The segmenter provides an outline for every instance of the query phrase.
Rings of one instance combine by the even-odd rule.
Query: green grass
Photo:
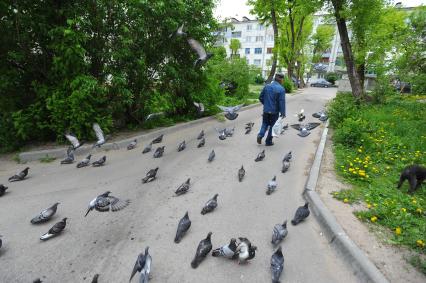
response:
[[[258,97],[264,86],[263,84],[250,84],[249,87],[249,91],[250,93],[254,93]]]
[[[426,260],[421,258],[419,255],[417,255],[409,258],[408,262],[413,266],[419,270],[424,274],[426,274]]]
[[[40,162],[43,163],[50,163],[54,161],[55,160],[57,159],[48,155],[46,155],[46,156],[39,159]]]
[[[410,99],[406,99],[399,97],[390,97],[384,104],[368,104],[356,102],[349,94],[338,94],[335,100],[330,104],[329,113],[331,119],[330,124],[335,129],[333,137],[334,151],[336,158],[336,170],[340,176],[353,185],[352,189],[333,192],[334,197],[346,203],[364,203],[365,209],[354,213],[359,219],[386,227],[392,235],[387,241],[393,244],[406,246],[424,255],[426,251],[426,183],[412,195],[408,194],[408,182],[405,182],[400,191],[396,187],[400,172],[405,166],[413,164],[426,164],[426,104]]]

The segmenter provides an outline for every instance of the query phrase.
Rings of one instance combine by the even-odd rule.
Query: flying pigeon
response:
[[[40,215],[38,215],[32,219],[31,218],[31,223],[33,224],[37,224],[41,223],[46,222],[51,219],[51,217],[55,214],[57,210],[57,206],[60,204],[57,202],[50,207],[45,209],[38,214]]]
[[[152,144],[154,144],[152,142],[146,146],[142,152],[144,154],[150,152],[152,148]]]
[[[219,136],[220,141],[221,140],[225,140],[227,136],[226,136],[225,132],[226,128],[222,130],[220,130],[216,128],[214,129],[218,132]]]
[[[65,136],[67,139],[71,144],[73,149],[75,150],[80,147],[84,144],[84,142],[80,142],[74,134],[68,133],[66,134],[65,135]]]
[[[290,151],[284,156],[283,161],[283,162],[286,161],[290,162],[292,158],[292,151]]]
[[[13,176],[8,179],[9,182],[12,182],[24,180],[24,179],[28,174],[28,170],[31,168],[27,167],[25,169]]]
[[[245,175],[245,170],[243,166],[243,164],[240,169],[238,171],[238,177],[240,183],[243,179]]]
[[[157,168],[153,169],[151,169],[147,172],[146,177],[145,176],[142,180],[142,183],[145,183],[153,181],[156,177],[157,172],[159,168],[158,166]]]
[[[115,212],[120,210],[128,206],[130,202],[130,200],[123,200],[113,196],[108,195],[112,192],[108,191],[93,199],[89,204],[88,209],[85,215],[85,217],[94,209],[100,212],[105,212],[110,211]]]
[[[196,107],[197,113],[200,116],[204,113],[205,109],[204,104],[200,102],[196,103],[198,102],[193,102],[194,106]]]
[[[205,138],[202,138],[198,145],[196,146],[199,148],[203,147],[205,144]]]
[[[201,130],[201,131],[197,137],[198,140],[202,140],[200,139],[204,138],[205,135],[204,130]]]
[[[277,186],[276,177],[275,175],[272,180],[268,182],[266,194],[269,195],[273,192],[274,192]]]
[[[287,235],[288,234],[287,225],[287,220],[282,224],[276,224],[273,229],[272,239],[271,243],[274,245],[278,245]]]
[[[206,238],[200,241],[200,242],[197,248],[195,256],[191,263],[192,268],[196,269],[203,260],[210,252],[212,250],[212,246],[211,239],[212,232],[209,232]]]
[[[136,148],[137,143],[137,139],[135,139],[127,146],[127,150],[131,150],[135,148]]]
[[[265,157],[265,150],[264,150],[258,154],[255,160],[255,162],[262,161]]]
[[[290,162],[285,160],[283,162],[283,166],[281,172],[283,173],[287,172],[290,166]]]
[[[161,143],[164,135],[162,134],[156,138],[153,140],[152,139],[152,144]]]
[[[102,130],[97,122],[93,124],[93,129],[95,132],[97,138],[97,142],[93,145],[93,149],[95,147],[99,147],[105,143],[106,141],[105,137]]]
[[[142,253],[138,256],[129,281],[130,282],[133,277],[136,273],[137,272],[141,272],[139,282],[142,283],[148,283],[149,280],[152,261],[152,257],[149,253],[149,247],[145,247],[145,254]]]
[[[225,135],[228,137],[232,137],[234,133],[235,129],[235,126],[234,128],[230,129],[232,128],[227,129],[227,128],[224,129]]]
[[[249,257],[249,250],[251,246],[251,243],[245,238],[241,238],[240,236],[240,242],[237,247],[236,251],[238,255],[238,262],[239,264],[243,263],[247,261]]]
[[[314,113],[311,115],[315,118],[318,118],[320,121],[325,122],[328,118],[328,116],[325,111],[322,111]]]
[[[145,121],[148,121],[154,118],[159,117],[165,114],[164,112],[155,112],[157,113],[152,113],[148,115],[147,116],[145,119]]]
[[[161,146],[163,147],[158,147],[154,153],[153,157],[156,158],[158,158],[162,157],[164,152],[165,146]]]
[[[215,152],[213,149],[209,155],[208,160],[209,162],[213,161],[213,160],[215,157]]]
[[[67,218],[63,218],[63,220],[57,223],[46,233],[41,236],[40,239],[44,241],[49,239],[58,235],[63,231],[66,226],[66,222]]]
[[[75,159],[74,156],[74,151],[75,151],[73,147],[69,147],[67,150],[67,157],[59,163],[62,164],[69,164],[73,163]]]
[[[195,61],[194,63],[194,67],[199,67],[209,60],[213,55],[212,53],[206,53],[205,49],[204,48],[199,42],[192,38],[188,38],[187,41],[191,48],[197,53],[198,57]]]
[[[184,194],[189,190],[190,184],[190,178],[189,178],[185,181],[187,182],[182,183],[175,192],[175,194],[179,196],[179,195],[183,195]]]
[[[178,152],[182,151],[186,148],[186,144],[185,140],[179,144],[178,147]]]
[[[229,244],[223,246],[212,251],[212,256],[215,257],[224,257],[229,259],[233,259],[236,258],[237,254],[236,250],[237,248],[236,239],[234,238],[232,238]]]
[[[296,225],[308,217],[310,213],[308,206],[308,202],[305,202],[305,205],[303,206],[298,207],[298,208],[296,211],[294,218],[291,222],[294,225]]]
[[[103,156],[103,157],[96,161],[92,163],[92,166],[95,167],[99,167],[104,165],[106,161],[106,156]]]
[[[271,267],[272,279],[272,283],[280,283],[279,279],[283,270],[284,264],[284,259],[282,251],[282,247],[280,246],[274,254],[272,255],[271,260]]]
[[[6,187],[2,184],[0,184],[0,197],[4,195],[6,190],[9,188],[7,187]]]
[[[180,219],[177,229],[176,235],[174,241],[175,243],[179,243],[185,234],[189,229],[191,225],[191,221],[189,218],[188,213],[187,211],[182,219]]]
[[[177,30],[169,35],[169,38],[172,38],[176,36],[185,36],[188,34],[183,31],[184,25],[183,23],[181,26],[179,26]]]
[[[225,112],[225,118],[227,118],[229,120],[235,120],[238,116],[240,114],[236,113],[236,112],[240,110],[243,105],[243,104],[240,105],[228,107],[216,105],[224,112]]]
[[[304,114],[304,109],[300,109],[302,110],[297,114],[295,115],[298,117],[298,121],[301,122],[306,118]]]
[[[91,157],[91,154],[88,155],[88,156],[78,163],[76,167],[79,168],[85,167],[89,165]]]
[[[218,194],[215,194],[214,197],[207,202],[206,203],[202,209],[201,214],[203,215],[207,213],[212,212],[217,206],[217,200]]]
[[[99,274],[95,274],[91,282],[92,283],[98,283],[98,280]]]
[[[309,135],[311,130],[315,128],[321,124],[319,123],[308,123],[306,124],[295,124],[291,125],[291,127],[299,131],[298,135],[302,137],[305,137]]]

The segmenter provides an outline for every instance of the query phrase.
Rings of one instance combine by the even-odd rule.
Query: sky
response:
[[[247,0],[218,0],[219,3],[215,11],[215,16],[220,19],[223,19],[227,17],[237,17],[235,18],[240,19],[244,16],[251,18],[255,17],[249,13],[250,7],[246,5]],[[409,7],[418,6],[422,4],[426,6],[426,0],[393,0],[394,3],[401,2],[404,7]]]

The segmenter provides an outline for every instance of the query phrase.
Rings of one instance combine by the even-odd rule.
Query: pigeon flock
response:
[[[233,260],[237,260],[239,264],[245,263],[255,257],[257,248],[246,237],[231,238],[230,242],[213,250],[212,239],[213,232],[209,232],[206,237],[199,242],[195,255],[191,263],[192,268],[197,268],[211,251],[213,257],[221,257]],[[125,208],[132,202],[128,199],[112,196],[109,190],[90,201],[84,217],[94,210],[101,212],[116,212]],[[148,246],[145,251],[139,254],[130,277],[130,282],[138,271],[140,275],[140,282],[149,282],[152,260]],[[272,282],[278,282],[283,270],[284,260],[281,246],[279,246],[271,257],[271,264]],[[66,158],[59,164],[74,164],[74,152],[85,142],[80,142],[75,135],[67,132],[66,137],[71,144],[66,153]],[[273,227],[271,245],[276,248],[286,237],[288,233],[287,226],[287,219],[281,224],[277,224]],[[58,202],[45,209],[29,221],[35,225],[47,222],[55,215],[60,203]],[[191,226],[188,210],[178,224],[174,240],[176,244],[180,243]],[[45,241],[60,235],[67,225],[67,217],[52,226],[45,234],[41,235],[40,240]],[[310,213],[307,201],[303,206],[298,207],[291,222],[293,225],[297,225],[306,219]],[[218,193],[206,202],[201,210],[201,214],[213,213],[218,205]],[[101,147],[107,140],[99,126],[96,122],[93,126],[97,139],[92,148]],[[302,137],[309,135],[301,134],[316,127],[319,123],[294,124],[290,126],[300,131],[298,135]],[[187,178],[175,191],[175,196],[181,196],[187,193],[191,186],[191,179]],[[26,168],[9,178],[9,182],[23,181],[28,176],[30,167]],[[223,107],[229,120],[235,120],[238,114],[236,113],[242,106]],[[215,128],[219,135],[220,141],[233,136],[236,127],[219,130]],[[159,166],[148,171],[141,183],[146,183],[154,181],[159,171]],[[293,151],[289,151],[282,160],[283,164],[281,172],[285,173],[289,170]],[[162,143],[164,135],[160,135],[154,139],[143,149],[142,154],[151,152],[153,144]],[[267,184],[266,195],[272,194],[278,187],[275,175]],[[92,155],[90,154],[78,163],[76,168],[89,167]],[[198,148],[206,144],[204,129],[196,136],[199,141]],[[166,146],[158,146],[152,157],[157,158],[162,157]],[[243,182],[246,172],[242,164],[237,173],[238,181]],[[91,164],[95,167],[102,166],[106,163],[106,155]],[[312,115],[322,121],[326,121],[326,113],[322,111]],[[134,150],[139,145],[136,138],[127,146],[127,150]],[[265,159],[265,150],[262,150],[253,161],[258,162]],[[245,134],[249,134],[255,123],[250,122],[245,125]],[[184,151],[187,145],[184,139],[177,147],[178,152]],[[8,188],[0,183],[0,197],[4,195]],[[208,157],[208,162],[212,162],[216,155],[213,148]],[[300,123],[305,119],[303,109],[298,115]],[[99,274],[96,274],[92,282],[97,282]],[[288,129],[288,124],[283,127],[283,132]],[[0,239],[0,249],[4,242]]]

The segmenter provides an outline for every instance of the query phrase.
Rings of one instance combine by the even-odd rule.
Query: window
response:
[[[246,36],[246,42],[251,42],[251,37],[250,36]]]
[[[267,54],[272,54],[273,52],[273,48],[267,48]]]
[[[256,36],[256,42],[260,42],[263,41],[263,36]]]
[[[262,54],[262,48],[255,48],[255,54]]]
[[[261,65],[261,59],[254,59],[254,65],[259,66]]]
[[[250,54],[250,48],[245,48],[245,54]]]
[[[241,38],[241,31],[234,31],[236,32],[232,32],[232,38]]]
[[[268,40],[269,42],[273,42],[274,40],[274,36],[272,35],[268,35]]]
[[[259,24],[258,26],[258,30],[263,30],[263,25]]]
[[[247,31],[252,30],[252,25],[247,25],[247,30],[249,30]]]

